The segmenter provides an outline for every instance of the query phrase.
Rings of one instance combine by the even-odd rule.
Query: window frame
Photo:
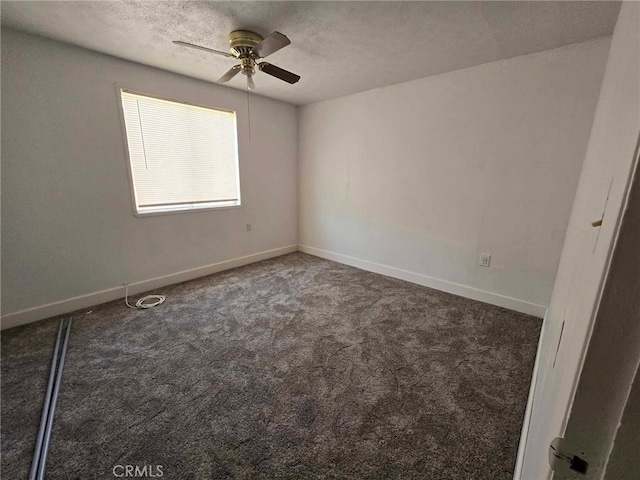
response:
[[[149,93],[145,91],[129,88],[116,83],[115,88],[121,127],[122,138],[124,146],[131,201],[132,214],[137,217],[148,217],[152,216],[202,212],[242,208],[240,164],[238,128],[238,120],[237,111],[178,99],[166,95]],[[150,208],[146,211],[139,211],[136,193],[132,162],[130,154],[122,96],[123,92],[196,107],[235,114],[235,136],[236,176],[238,188],[238,197],[237,204],[216,206],[210,204],[200,207],[195,207],[191,204],[181,204],[174,207],[167,206],[154,208]],[[186,205],[191,205],[185,208]]]

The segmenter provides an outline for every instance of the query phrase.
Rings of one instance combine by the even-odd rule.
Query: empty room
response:
[[[259,479],[630,480],[640,478],[640,178],[637,172],[640,125],[640,3],[632,1],[227,1],[1,1],[1,478],[5,479]]]

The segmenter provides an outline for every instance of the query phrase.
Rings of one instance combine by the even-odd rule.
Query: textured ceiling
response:
[[[403,82],[445,72],[583,41],[612,33],[620,6],[620,2],[554,1],[532,2],[213,2],[178,1],[127,2],[123,1],[91,2],[24,2],[2,1],[2,25],[74,44],[100,52],[201,79],[214,81],[234,64],[232,59],[174,45],[171,40],[181,40],[221,50],[228,50],[227,33],[235,29],[250,29],[264,36],[275,30],[287,35],[293,44],[269,57],[269,62],[303,76],[299,83],[290,85],[262,73],[256,75],[257,93],[296,104],[305,104]],[[239,75],[227,85],[243,89],[245,77]]]

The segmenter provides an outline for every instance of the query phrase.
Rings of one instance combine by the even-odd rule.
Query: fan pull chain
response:
[[[248,125],[249,141],[251,144],[251,123],[250,104],[250,92],[248,87],[247,90],[247,105]]]

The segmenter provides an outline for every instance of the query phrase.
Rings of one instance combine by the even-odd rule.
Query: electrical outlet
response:
[[[246,226],[246,230],[248,231],[252,231],[252,225],[249,223],[247,223]]]
[[[488,267],[490,266],[491,254],[484,253],[480,255],[479,265],[484,267]]]

